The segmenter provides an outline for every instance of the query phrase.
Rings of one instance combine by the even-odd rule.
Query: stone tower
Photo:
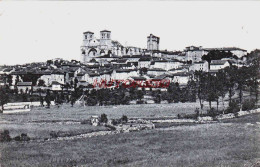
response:
[[[112,46],[111,37],[111,31],[105,30],[101,31],[100,32],[100,43],[101,49],[111,49],[108,47]]]
[[[150,34],[147,38],[147,50],[159,50],[159,42],[160,38],[155,36],[152,34]]]

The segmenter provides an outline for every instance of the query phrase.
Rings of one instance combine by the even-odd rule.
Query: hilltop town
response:
[[[182,86],[187,85],[189,80],[194,77],[194,72],[197,71],[207,72],[213,74],[220,70],[230,66],[236,66],[239,68],[247,65],[248,54],[246,50],[234,47],[214,48],[204,48],[201,46],[190,46],[181,51],[176,51],[160,50],[160,38],[152,34],[147,37],[147,48],[143,49],[138,47],[128,46],[124,46],[117,41],[111,39],[111,31],[104,30],[100,32],[100,38],[96,38],[94,33],[89,31],[83,33],[83,40],[81,50],[80,61],[73,60],[69,61],[65,60],[59,58],[40,63],[30,63],[22,65],[6,66],[1,66],[0,71],[0,85],[9,85],[12,90],[17,86],[18,90],[23,90],[30,89],[35,86],[36,89],[40,87],[42,88],[47,87],[55,91],[61,90],[76,79],[77,87],[93,88],[93,84],[103,81],[107,82],[119,80],[142,81],[154,81],[167,80],[171,83],[177,83]],[[217,55],[211,60],[207,59],[207,54],[212,55]]]

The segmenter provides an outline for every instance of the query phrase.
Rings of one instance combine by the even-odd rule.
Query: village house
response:
[[[201,71],[208,72],[208,62],[206,61],[202,61],[198,62],[194,62],[189,68],[189,71]]]
[[[179,83],[180,86],[184,86],[188,84],[188,82],[191,78],[192,77],[192,73],[188,72],[178,72],[180,73],[171,74],[174,76],[172,82],[177,83],[175,82]]]
[[[173,74],[182,72],[186,72],[190,71],[186,68],[180,67],[179,68],[173,69],[168,70],[168,74]]]
[[[115,71],[114,69],[111,75],[111,79],[116,80],[124,80],[132,76],[139,76],[139,74],[138,70],[134,69],[133,70],[131,69],[116,69]]]
[[[20,92],[26,93],[24,92],[28,91],[32,89],[32,82],[18,82],[17,85],[18,93],[22,93]]]
[[[176,61],[170,60],[172,61],[166,60],[156,60],[152,62],[151,63],[151,67],[149,68],[161,68],[167,70],[167,71],[174,68],[178,68],[182,63],[178,62],[180,61]]]
[[[138,66],[139,70],[141,68],[150,68],[151,62],[151,58],[147,57],[142,57],[144,58],[140,58],[138,62]]]
[[[150,75],[154,75],[155,76],[165,74],[167,73],[167,71],[161,68],[150,68],[152,69],[147,69],[147,74]]]
[[[56,70],[51,70],[53,71],[49,70],[43,71],[41,76],[38,80],[37,82],[38,84],[39,80],[43,80],[46,86],[50,86],[51,85],[53,81],[59,82],[61,84],[65,84],[65,79],[64,72],[62,70],[54,69]]]
[[[210,64],[210,70],[214,70],[212,71],[217,70],[224,69],[226,67],[230,66],[230,63],[226,60],[212,60]]]
[[[202,46],[197,47],[193,46],[188,46],[190,47],[186,47],[184,50],[186,54],[186,61],[199,62],[203,59],[201,59],[202,57],[202,56],[207,54],[208,52],[203,49]]]
[[[52,87],[52,91],[61,91],[62,89],[62,84],[60,84],[60,83],[56,81],[52,81],[51,85]]]

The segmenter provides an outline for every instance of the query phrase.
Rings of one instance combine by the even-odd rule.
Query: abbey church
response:
[[[147,49],[142,49],[138,47],[126,47],[122,45],[117,41],[113,40],[111,40],[111,31],[105,30],[101,31],[100,32],[100,39],[96,38],[93,32],[88,31],[83,33],[83,43],[81,47],[81,62],[84,63],[88,62],[94,58],[98,58],[102,56],[107,56],[112,57],[117,56],[115,57],[120,57],[124,55],[139,55],[143,54],[148,50],[159,50],[159,37],[157,37],[151,34],[147,38]]]

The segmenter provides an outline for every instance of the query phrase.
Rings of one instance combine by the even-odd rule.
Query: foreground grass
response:
[[[120,134],[88,138],[76,140],[63,141],[38,142],[34,141],[21,143],[17,142],[5,143],[0,143],[0,150],[1,154],[0,161],[2,166],[73,166],[77,165],[94,166],[235,166],[250,166],[260,159],[260,149],[259,145],[260,139],[260,114],[247,116],[228,122],[209,124],[202,124],[191,126],[178,126],[161,129]]]

